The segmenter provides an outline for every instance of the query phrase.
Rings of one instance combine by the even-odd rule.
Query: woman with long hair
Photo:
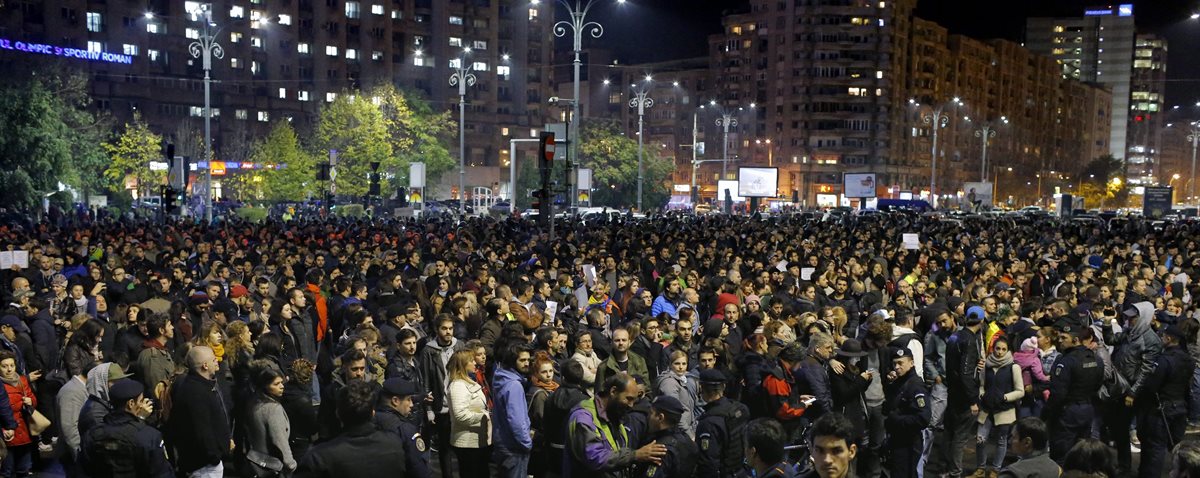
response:
[[[291,427],[289,443],[293,457],[304,457],[319,430],[319,422],[316,408],[312,404],[312,381],[314,377],[315,365],[307,360],[300,358],[291,362],[285,370],[289,377],[284,386],[283,395],[278,399],[285,410]]]
[[[689,359],[687,354],[681,350],[674,350],[669,357],[670,361],[668,370],[658,376],[655,388],[660,396],[670,396],[676,398],[683,406],[683,412],[678,425],[691,436],[695,435],[696,420],[694,412],[698,404],[698,383],[694,377],[688,374],[688,367]]]
[[[214,321],[206,321],[201,326],[198,333],[194,336],[193,341],[194,345],[208,347],[212,349],[219,363],[223,365],[227,365],[225,358],[225,335],[220,326]]]
[[[288,476],[297,466],[289,441],[291,432],[289,418],[280,400],[283,396],[286,380],[282,372],[276,369],[276,365],[270,361],[260,360],[249,364],[254,390],[252,401],[248,405],[246,419],[246,452],[250,467],[254,468],[264,461],[277,460],[282,467],[280,471],[282,476]]]
[[[67,369],[68,375],[73,376],[83,375],[84,370],[88,370],[101,362],[102,356],[99,346],[104,336],[104,326],[90,317],[75,328],[69,339],[63,354],[63,360]]]
[[[1017,417],[1016,409],[1024,395],[1024,382],[1020,365],[1014,362],[1007,339],[1000,337],[994,341],[991,353],[985,358],[985,368],[980,381],[980,400],[976,452],[978,467],[973,477],[979,478],[995,476],[1003,464],[1007,448],[1010,429]],[[989,464],[987,450],[989,443],[995,445],[995,452]]]
[[[448,397],[451,422],[451,445],[460,466],[460,476],[469,477],[480,477],[489,475],[487,450],[491,442],[491,420],[483,387],[473,379],[476,363],[475,350],[465,349],[454,353],[448,364]]]
[[[29,383],[29,378],[17,371],[16,356],[9,351],[0,351],[0,381],[3,381],[5,391],[17,425],[11,438],[4,441],[8,451],[0,466],[0,474],[6,478],[31,476],[33,454],[37,449],[27,422],[29,417],[22,410],[34,410],[37,405],[36,397]]]
[[[530,429],[535,431],[531,453],[534,456],[540,456],[547,449],[545,438],[549,432],[545,426],[545,416],[546,404],[551,394],[559,388],[559,384],[554,380],[555,372],[555,364],[548,353],[543,350],[538,351],[530,375],[530,389],[527,395],[530,424]],[[531,461],[529,472],[534,477],[544,477],[548,467],[545,460]]]

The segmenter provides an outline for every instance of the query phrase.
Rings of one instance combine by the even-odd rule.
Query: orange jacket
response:
[[[315,306],[318,314],[318,321],[315,336],[318,343],[322,342],[328,329],[328,314],[327,303],[318,286],[313,284],[306,284],[306,290],[312,293],[314,297]]]

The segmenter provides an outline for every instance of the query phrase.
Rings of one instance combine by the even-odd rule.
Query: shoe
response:
[[[1136,434],[1131,434],[1130,441],[1131,445],[1138,446],[1140,447],[1140,441],[1137,436]]]
[[[998,478],[998,472],[995,470],[990,470],[989,469],[987,478]]]
[[[1131,448],[1131,453],[1136,454],[1140,454],[1141,450],[1140,446],[1136,444],[1131,443],[1130,450]]]
[[[38,449],[39,453],[48,453],[53,451],[53,445],[46,443],[39,443],[38,445]]]
[[[1187,425],[1186,432],[1187,434],[1191,434],[1200,433],[1200,422],[1191,422]]]
[[[987,478],[987,471],[983,468],[979,468],[975,470],[975,471],[971,476],[971,478]]]

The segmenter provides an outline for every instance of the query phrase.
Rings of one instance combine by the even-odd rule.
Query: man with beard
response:
[[[659,357],[658,363],[663,364],[670,364],[670,354],[677,350],[681,351],[688,355],[689,359],[689,370],[694,369],[698,363],[698,355],[699,347],[694,344],[693,339],[693,327],[691,319],[681,319],[676,322],[676,330],[672,342],[663,348],[662,352]]]
[[[570,478],[615,478],[623,475],[626,470],[635,463],[649,463],[660,465],[667,452],[666,447],[656,442],[652,442],[636,450],[632,449],[628,435],[621,425],[621,418],[632,408],[638,397],[638,386],[634,378],[624,371],[607,377],[594,398],[585,400],[572,410],[567,422],[567,453],[562,476]]]
[[[662,293],[654,301],[650,311],[651,317],[658,317],[660,313],[666,313],[673,319],[678,319],[677,302],[678,302],[681,288],[679,281],[673,277],[668,278],[666,287]]]

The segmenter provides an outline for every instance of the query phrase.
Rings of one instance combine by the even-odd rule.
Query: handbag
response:
[[[252,475],[256,478],[271,478],[281,476],[283,468],[283,464],[281,460],[270,455],[253,450],[248,450],[245,457]]]
[[[26,418],[26,422],[31,436],[38,436],[51,426],[51,421],[40,412],[32,407],[26,406],[22,408]]]

